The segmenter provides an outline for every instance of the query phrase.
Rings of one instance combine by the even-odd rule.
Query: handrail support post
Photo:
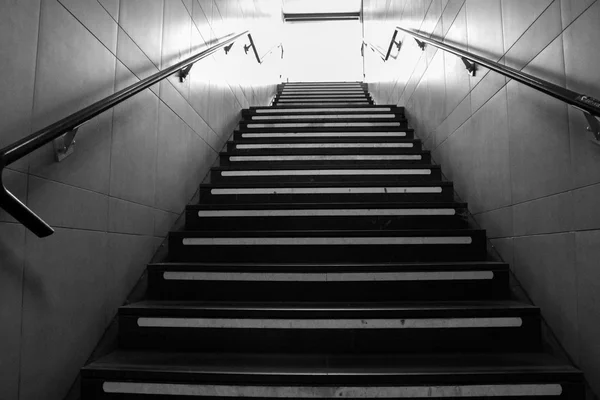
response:
[[[591,114],[584,111],[584,115],[589,125],[586,129],[593,134],[597,142],[600,142],[600,122],[596,117]]]
[[[69,156],[74,153],[76,143],[75,138],[78,131],[81,125],[69,131],[57,138],[53,140],[54,152],[56,162],[60,162]]]
[[[466,57],[461,57],[461,59],[463,62],[470,76],[474,77],[476,76],[477,66],[475,62],[473,62],[469,61]]]

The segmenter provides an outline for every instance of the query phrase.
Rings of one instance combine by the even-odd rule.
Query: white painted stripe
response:
[[[302,108],[280,109],[257,109],[255,113],[287,113],[310,112],[367,112],[365,111],[376,113],[387,112],[391,112],[391,108],[370,108],[363,107],[359,108]]]
[[[288,133],[243,133],[241,138],[274,138],[297,137],[360,137],[364,136],[375,137],[406,137],[406,132],[292,132]]]
[[[313,122],[309,123],[284,123],[262,124],[248,123],[247,128],[298,128],[321,127],[400,127],[402,123],[400,122]]]
[[[443,398],[486,397],[521,397],[544,396],[561,396],[563,387],[559,384],[519,384],[428,386],[370,386],[366,387],[350,386],[272,386],[206,385],[198,384],[168,383],[112,382],[103,382],[103,389],[105,393],[185,396],[250,398],[277,398],[330,399],[339,398],[343,399],[408,398]]]
[[[412,148],[414,147],[413,143],[288,143],[284,144],[237,144],[236,149],[278,149],[301,148],[307,149],[322,148]]]
[[[455,209],[336,209],[302,209],[300,210],[202,210],[198,212],[198,217],[299,217],[342,216],[451,216],[456,215]]]
[[[217,195],[283,195],[314,194],[423,194],[442,193],[442,187],[331,187],[329,188],[245,188],[223,189],[211,189],[211,195]]]
[[[522,319],[517,317],[479,318],[436,318],[402,319],[273,319],[213,318],[192,318],[142,317],[137,320],[139,327],[182,328],[206,328],[229,329],[359,329],[363,330],[370,329],[446,329],[451,328],[455,329],[476,328],[514,328],[522,326]]]
[[[330,169],[328,170],[272,170],[240,171],[222,171],[220,175],[224,177],[233,176],[312,176],[316,175],[329,176],[335,176],[358,175],[364,176],[379,175],[431,175],[431,169],[412,169],[374,170],[376,169],[370,170],[340,170]]]
[[[386,272],[352,273],[265,273],[231,272],[227,273],[209,272],[167,271],[163,273],[164,280],[183,281],[235,281],[304,282],[367,282],[372,281],[376,282],[383,281],[452,281],[459,280],[463,281],[484,280],[491,280],[495,277],[493,271],[447,271],[425,272],[396,272],[392,273]]]
[[[232,245],[236,246],[243,245],[284,245],[288,246],[323,245],[450,245],[467,245],[472,243],[472,239],[469,235],[462,237],[300,237],[248,238],[239,237],[231,238],[183,238],[182,243],[186,246],[215,246]]]
[[[421,160],[423,156],[417,155],[371,155],[373,156],[365,155],[336,155],[311,156],[305,155],[307,156],[230,156],[229,159],[233,162],[256,161],[347,161],[351,160],[358,161],[380,161],[399,160],[408,161]]]
[[[366,119],[373,118],[371,119],[382,118],[396,118],[395,114],[353,114],[351,115],[294,115],[272,116],[253,116],[251,120],[275,120],[298,119],[359,119],[363,118]]]

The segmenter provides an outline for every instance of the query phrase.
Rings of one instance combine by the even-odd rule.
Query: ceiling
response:
[[[347,13],[351,12],[353,13],[361,11],[361,0],[283,0],[283,11],[285,14],[306,13]]]

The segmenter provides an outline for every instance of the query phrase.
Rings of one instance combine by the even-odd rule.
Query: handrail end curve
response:
[[[9,191],[5,188],[3,181],[4,163],[2,159],[0,166],[0,208],[4,209],[9,214],[33,233],[40,238],[48,237],[54,233],[54,229],[24,204]]]

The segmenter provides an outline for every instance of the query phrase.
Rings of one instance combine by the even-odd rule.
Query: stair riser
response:
[[[506,298],[508,294],[508,271],[495,271],[492,279],[474,280],[433,280],[358,282],[295,282],[258,280],[254,281],[228,281],[206,280],[181,280],[165,279],[164,272],[149,272],[149,298],[159,300],[241,301],[317,301],[348,302],[355,301],[366,302],[397,301],[427,301],[490,300]]]
[[[207,328],[204,320],[179,318],[175,317],[175,321],[164,319],[173,317],[167,314],[163,317],[150,317],[152,323],[185,324],[199,322],[199,328],[176,327],[141,327],[137,325],[143,321],[134,316],[119,316],[119,343],[122,348],[179,351],[278,353],[416,353],[443,352],[529,352],[540,350],[540,319],[535,316],[522,316],[519,321],[522,325],[518,327],[429,328],[425,329],[402,328],[356,329],[303,329],[285,328],[281,329],[263,328]],[[253,320],[250,326],[274,323],[278,326],[288,325],[285,321]],[[228,320],[222,321],[218,320],[209,324],[224,322],[225,326],[230,324],[246,326],[244,320]],[[353,320],[350,325],[354,327],[357,323],[370,324],[369,320]],[[414,320],[404,318],[402,323],[410,326]],[[337,325],[341,321],[328,319],[326,323]],[[420,320],[418,324],[429,324],[429,320]]]
[[[357,229],[374,230],[430,229],[452,229],[467,228],[467,221],[461,216],[381,217],[254,217],[232,218],[223,217],[213,218],[199,217],[197,212],[187,212],[186,217],[186,229],[206,231],[266,230],[349,230]]]
[[[472,244],[458,245],[296,245],[225,245],[184,246],[181,240],[171,238],[169,245],[169,261],[190,262],[308,262],[366,262],[431,261],[439,262],[451,259],[457,261],[481,261],[485,259],[485,241],[476,239]]]

